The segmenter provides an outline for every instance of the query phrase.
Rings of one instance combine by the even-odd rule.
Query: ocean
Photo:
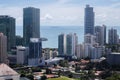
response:
[[[73,26],[71,26],[67,27],[69,26],[65,27],[61,27],[55,26],[57,27],[53,26],[55,27],[41,27],[41,37],[44,37],[48,39],[48,41],[44,41],[42,45],[44,49],[45,48],[47,47],[50,48],[57,48],[58,46],[58,35],[62,33],[68,34],[69,33],[76,33],[78,37],[79,43],[84,41],[83,40],[84,35],[83,37],[84,31],[83,27]]]
[[[84,39],[84,27],[82,26],[41,26],[40,29],[40,33],[41,37],[47,38],[49,40],[47,41],[43,41],[42,43],[42,47],[45,48],[58,48],[58,35],[62,33],[68,34],[71,33],[76,33],[78,37],[78,43],[83,43]],[[22,37],[22,28],[20,27],[18,27],[16,31],[17,36],[18,35],[21,35]],[[117,29],[119,36],[120,34],[120,27],[117,26],[113,27],[113,28]],[[107,32],[108,34],[108,29],[109,29],[112,27],[107,27]],[[107,33],[106,37],[108,35]]]

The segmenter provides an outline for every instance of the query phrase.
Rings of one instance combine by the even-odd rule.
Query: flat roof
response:
[[[115,54],[120,55],[120,53],[116,52],[112,52],[111,54]]]

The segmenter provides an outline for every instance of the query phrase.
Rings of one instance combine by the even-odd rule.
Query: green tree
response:
[[[47,78],[44,74],[42,77],[41,75],[41,80],[46,80]]]
[[[31,80],[34,80],[34,76],[32,74],[28,74],[30,75],[25,76]]]
[[[115,73],[110,77],[109,77],[104,80],[120,80],[120,74]]]
[[[68,61],[66,60],[60,60],[59,65],[63,67],[68,67]]]

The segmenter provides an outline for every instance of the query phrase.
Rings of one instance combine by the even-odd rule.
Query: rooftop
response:
[[[115,54],[120,55],[120,53],[116,52],[114,52],[110,54]]]
[[[7,65],[3,63],[1,63],[0,66],[0,76],[6,76],[11,75],[11,76],[15,75],[19,75],[19,74]]]

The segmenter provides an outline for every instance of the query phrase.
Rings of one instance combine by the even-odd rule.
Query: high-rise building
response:
[[[28,63],[30,65],[39,65],[41,57],[42,57],[42,49],[41,45],[42,47],[41,40],[38,38],[32,38],[30,39],[29,50]]]
[[[107,28],[106,25],[103,25],[104,35],[104,44],[106,44],[106,40],[107,36],[106,38],[106,32]]]
[[[16,46],[24,45],[23,44],[23,37],[22,37],[18,35],[16,35]]]
[[[102,45],[106,44],[106,26],[102,25],[104,26],[96,26],[95,29],[96,42],[100,44],[98,45]]]
[[[0,33],[0,63],[8,63],[7,60],[7,37],[4,35],[2,34],[4,33]]]
[[[58,37],[58,47],[59,55],[65,55],[66,53],[66,35],[64,34],[60,34]]]
[[[67,48],[67,55],[70,56],[76,56],[76,49],[77,43],[76,45],[77,41],[76,43],[77,39],[77,36],[75,32],[74,34],[67,34],[66,38]]]
[[[94,16],[93,7],[91,7],[88,5],[86,5],[85,12],[85,17],[84,28],[85,26],[84,31],[85,29],[84,34],[90,34],[94,35]]]
[[[103,46],[97,46],[93,48],[93,51],[91,57],[93,59],[99,59],[104,55],[105,51],[105,47]]]
[[[27,65],[28,64],[28,60],[29,48],[27,47],[21,46],[17,46],[16,49],[17,49],[16,52],[16,58],[17,64]]]
[[[82,44],[78,44],[77,47],[77,55],[76,55],[78,59],[84,58],[84,45]]]
[[[31,7],[26,7],[28,8],[24,8],[23,11],[23,31],[24,45],[27,46],[28,46],[30,42],[30,38],[40,38],[40,9]]]
[[[84,43],[92,44],[92,45],[96,44],[96,36],[90,34],[86,34],[85,36],[84,34]]]
[[[84,57],[87,58],[88,56],[90,59],[94,50],[94,48],[92,44],[86,43],[84,45]]]
[[[117,33],[117,30],[112,28],[110,30],[109,28],[108,35],[108,44],[118,44],[119,42],[119,37]]]
[[[1,16],[0,17],[0,32],[4,33],[3,34],[7,36],[7,51],[10,51],[11,47],[14,47],[15,45],[15,32],[16,34],[15,29],[15,18],[5,15]]]

